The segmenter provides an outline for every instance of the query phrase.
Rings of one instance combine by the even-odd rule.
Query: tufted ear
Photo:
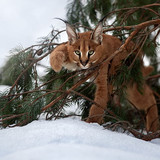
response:
[[[66,24],[66,31],[68,36],[68,40],[70,44],[73,44],[78,38],[78,36],[75,30],[74,29],[67,21],[60,18],[56,18],[54,19],[58,19],[62,21]]]
[[[101,44],[103,37],[102,38],[103,30],[103,21],[100,21],[94,30],[91,35],[91,38],[95,43],[100,44]]]
[[[78,36],[76,32],[72,26],[68,23],[66,23],[66,31],[68,36],[68,40],[70,44],[71,44],[75,43],[78,38]]]

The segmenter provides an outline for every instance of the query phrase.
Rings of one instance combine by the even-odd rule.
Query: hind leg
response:
[[[158,128],[159,123],[158,118],[158,111],[155,98],[152,91],[148,85],[146,84],[144,84],[144,87],[143,94],[139,93],[139,91],[137,89],[137,85],[135,84],[132,85],[134,86],[129,86],[127,89],[127,93],[128,99],[136,108],[140,110],[144,110],[146,114],[146,127],[147,131],[150,131],[155,132]]]
[[[159,124],[158,119],[158,114],[157,105],[155,105],[151,106],[151,107],[147,109],[146,114],[146,125],[147,131],[150,131],[155,132],[156,131],[158,127],[158,122]]]

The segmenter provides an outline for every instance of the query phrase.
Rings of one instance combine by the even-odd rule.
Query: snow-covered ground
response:
[[[107,130],[105,130],[97,124],[90,124],[83,122],[78,119],[68,118],[63,119],[48,121],[43,120],[35,121],[23,127],[9,128],[0,130],[0,160],[107,160],[105,159],[112,160],[160,160],[160,139],[156,139],[151,142],[140,140],[128,135]]]

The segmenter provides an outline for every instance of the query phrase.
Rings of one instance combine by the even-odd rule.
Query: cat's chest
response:
[[[73,63],[68,63],[66,62],[63,64],[64,68],[65,68],[71,71],[79,70],[79,66],[78,68],[77,64]]]

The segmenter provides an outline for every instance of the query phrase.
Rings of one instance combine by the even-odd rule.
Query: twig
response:
[[[96,105],[96,106],[101,108],[104,109],[103,107],[98,104],[93,100],[89,98],[84,95],[73,90],[70,91],[72,92],[77,95],[78,95],[91,102]],[[106,108],[105,110],[111,115],[114,117],[117,117],[113,112]]]
[[[113,11],[108,13],[108,14],[104,16],[104,20],[105,19],[109,16],[115,13],[129,10],[134,10],[135,11],[139,9],[146,9],[150,7],[159,6],[160,6],[160,4],[158,3],[152,3],[154,4],[150,4],[139,7],[138,7],[124,8],[116,10]],[[160,14],[156,12],[156,15],[158,15]],[[151,12],[153,11],[151,10],[150,10]],[[155,11],[154,10],[154,12],[155,12]]]
[[[158,74],[156,75],[150,76],[146,79],[148,80],[155,79],[160,77],[160,74]]]
[[[124,128],[127,130],[131,133],[137,138],[147,141],[151,141],[151,140],[156,138],[160,138],[160,130],[157,131],[153,133],[150,133],[146,134],[146,135],[137,131],[132,128]]]
[[[23,114],[13,115],[10,116],[6,118],[1,119],[0,122],[1,122],[12,119],[23,116],[24,115],[26,114],[24,112]]]
[[[47,52],[46,54],[37,59],[36,59],[31,63],[30,64],[27,68],[23,70],[23,71],[18,77],[10,89],[9,94],[8,92],[8,96],[16,85],[19,80],[25,72],[28,72],[26,71],[36,63],[41,60],[45,57],[49,55],[50,53],[51,52]]]
[[[88,74],[88,75],[78,82],[73,86],[65,92],[65,93],[58,97],[43,108],[42,107],[42,111],[43,111],[51,107],[52,106],[61,99],[65,97],[67,95],[73,90],[80,86],[82,84],[94,75],[95,73],[94,72],[96,71],[92,71],[92,72]]]

